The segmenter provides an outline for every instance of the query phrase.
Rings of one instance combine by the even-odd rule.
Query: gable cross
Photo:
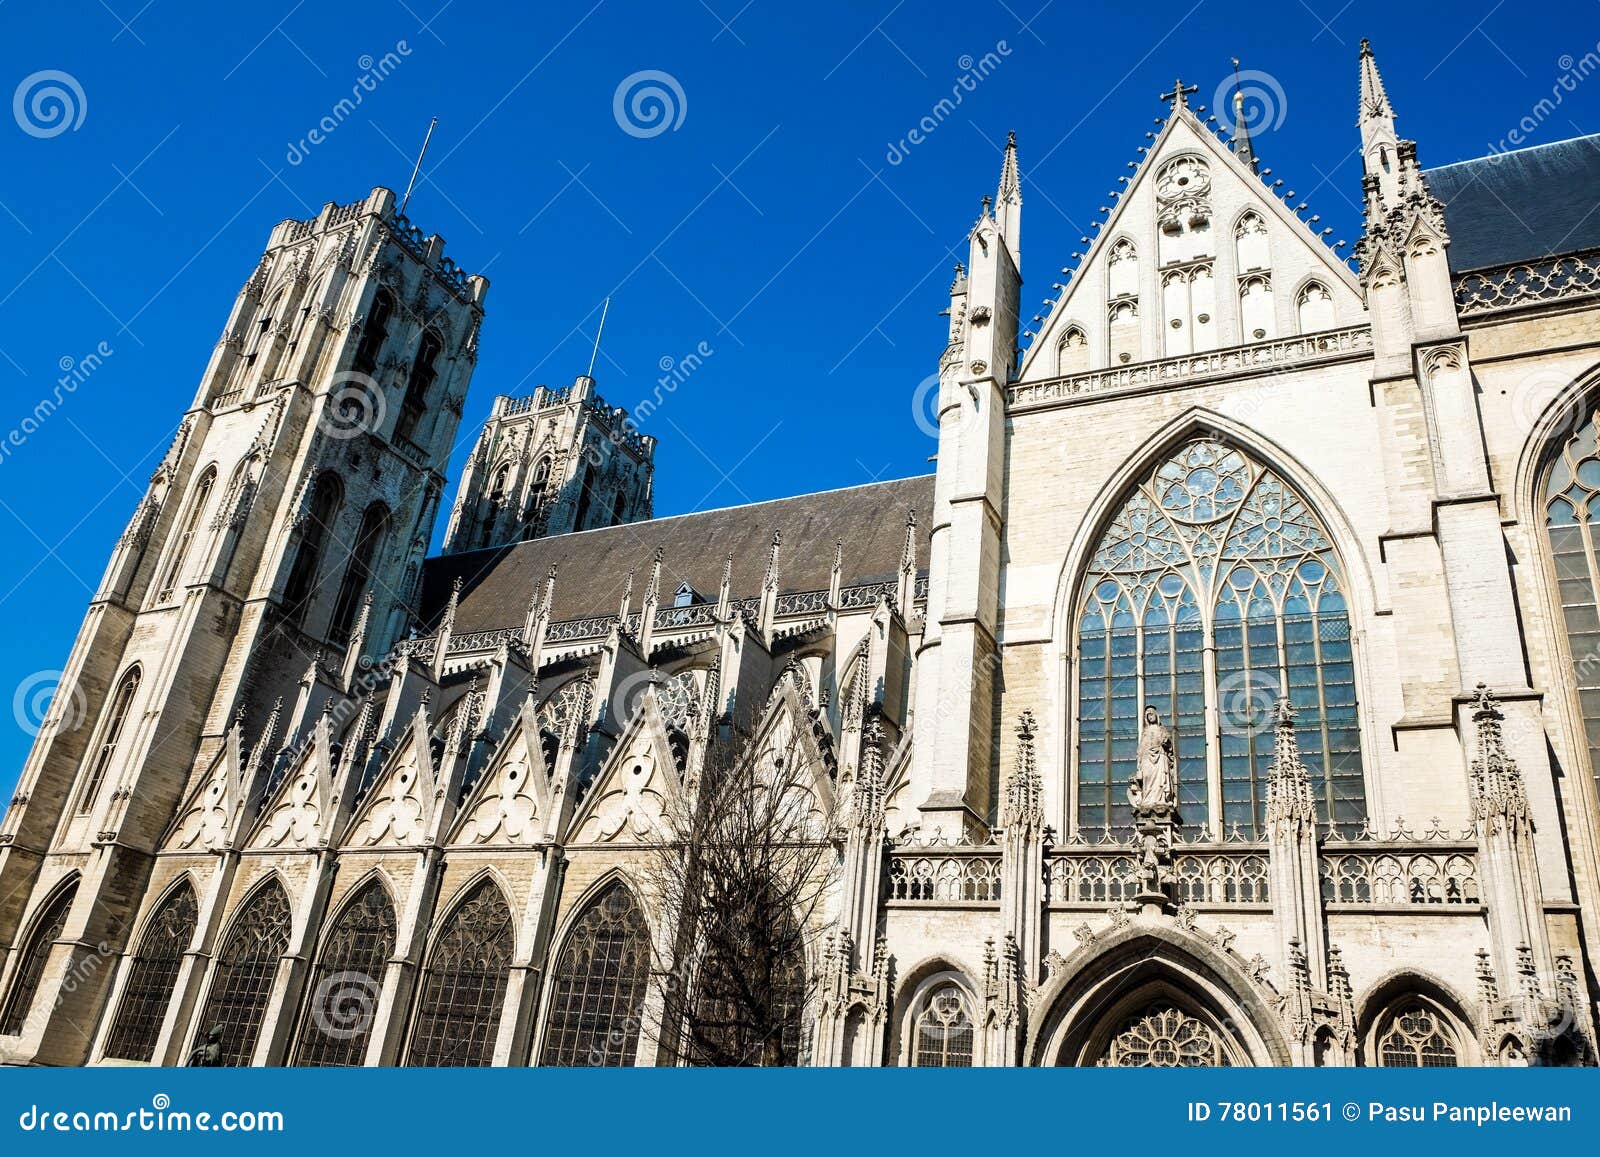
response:
[[[1162,93],[1160,99],[1173,102],[1174,108],[1187,107],[1186,97],[1198,91],[1198,85],[1184,86],[1181,79],[1176,79],[1172,91]]]

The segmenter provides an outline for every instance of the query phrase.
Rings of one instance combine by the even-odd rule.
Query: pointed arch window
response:
[[[594,471],[592,466],[586,466],[581,481],[577,503],[576,512],[572,529],[575,532],[586,529],[585,523],[587,522],[595,483]]]
[[[1123,237],[1114,244],[1108,259],[1108,297],[1112,299],[1128,296],[1137,296],[1139,291],[1137,250],[1131,240]]]
[[[1089,370],[1089,355],[1087,338],[1083,330],[1077,326],[1070,326],[1057,345],[1057,373],[1062,376],[1083,372]]]
[[[331,472],[323,472],[315,479],[309,507],[299,527],[299,545],[284,589],[284,604],[290,621],[302,625],[315,598],[323,556],[342,503],[343,489],[337,475]]]
[[[615,880],[590,904],[567,939],[555,970],[548,1024],[540,1064],[551,1066],[632,1066],[635,1061],[649,976],[650,940],[648,928],[629,888]]]
[[[92,810],[117,750],[142,678],[142,668],[135,666],[125,673],[118,685],[104,718],[78,804],[78,814],[86,814]]]
[[[1273,739],[1270,706],[1285,694],[1297,709],[1297,738],[1317,795],[1319,818],[1342,831],[1358,831],[1366,812],[1348,612],[1340,567],[1328,536],[1308,504],[1283,478],[1224,441],[1197,437],[1168,454],[1124,499],[1093,554],[1078,619],[1076,827],[1091,837],[1106,829],[1125,834],[1133,822],[1125,791],[1134,769],[1143,708],[1153,706],[1176,737],[1180,821],[1189,833],[1258,835],[1262,828]],[[1214,654],[1213,675],[1207,678],[1206,652]]]
[[[38,993],[50,955],[65,926],[79,884],[75,880],[64,888],[59,889],[35,921],[19,957],[10,993],[0,1019],[0,1036],[19,1035],[26,1028],[30,1011]]]
[[[1246,343],[1271,339],[1276,336],[1276,322],[1271,279],[1264,275],[1253,275],[1242,280],[1240,286],[1240,313],[1243,339]]]
[[[438,377],[437,362],[443,348],[442,340],[436,333],[429,331],[424,334],[410,372],[400,415],[396,427],[396,440],[413,440],[428,405],[430,393]]]
[[[388,335],[388,328],[395,309],[394,297],[386,290],[379,290],[373,300],[362,329],[361,337],[351,364],[354,372],[372,378],[376,373],[379,355]]]
[[[364,513],[336,600],[328,635],[334,643],[342,645],[348,642],[354,620],[370,582],[376,560],[384,546],[389,523],[388,507],[379,501],[370,505]]]
[[[1600,538],[1600,452],[1597,448],[1597,418],[1592,409],[1578,416],[1584,419],[1554,456],[1545,479],[1546,533],[1564,625],[1569,659],[1586,739],[1590,773],[1600,786],[1600,664],[1594,661],[1600,653]]]
[[[273,878],[248,898],[236,918],[225,945],[217,959],[210,991],[191,1049],[204,1042],[212,1027],[221,1029],[221,1065],[246,1066],[251,1063],[282,959],[288,947],[292,914],[284,888]]]
[[[800,935],[791,922],[785,920],[776,935],[758,937],[765,966],[742,955],[734,957],[732,937],[713,937],[700,968],[686,1043],[688,1064],[699,1066],[734,1067],[790,1067],[800,1065],[805,1010],[806,980]],[[777,906],[770,901],[752,903],[750,910],[773,910]],[[752,1014],[760,1015],[760,1024],[752,1023]]]
[[[510,910],[500,889],[491,880],[480,881],[457,906],[437,934],[416,1012],[407,1064],[415,1066],[480,1067],[490,1065],[507,988],[514,941]]]
[[[494,544],[496,530],[507,501],[511,468],[510,463],[504,463],[494,472],[486,499],[480,532],[480,547],[485,548]]]
[[[197,922],[197,902],[193,887],[186,881],[166,897],[149,920],[135,954],[105,1052],[108,1058],[149,1063],[153,1057],[186,953],[193,938]]]
[[[1298,295],[1297,304],[1298,329],[1300,333],[1310,333],[1334,328],[1336,323],[1332,298],[1327,288],[1319,282],[1312,281],[1303,286]]]
[[[174,542],[172,552],[158,590],[157,603],[165,603],[171,598],[182,575],[188,554],[204,513],[216,476],[216,469],[213,465],[203,473],[196,485],[178,535]]]
[[[309,989],[310,999],[302,1017],[294,1063],[301,1066],[359,1066],[364,1062],[388,963],[395,949],[397,920],[393,905],[383,884],[374,878],[363,885],[341,910],[327,936]]]
[[[1431,1002],[1412,997],[1387,1011],[1379,1020],[1374,1038],[1376,1063],[1382,1067],[1457,1067],[1459,1063],[1458,1033],[1450,1017]]]
[[[543,503],[548,485],[551,471],[551,462],[547,456],[539,460],[534,469],[528,496],[528,508],[530,515],[537,512]]]
[[[912,1019],[912,1064],[918,1067],[969,1067],[973,1064],[974,1042],[974,1025],[966,992],[955,982],[947,982],[933,989],[920,1004]]]
[[[1240,217],[1235,228],[1235,238],[1238,270],[1242,274],[1267,270],[1270,266],[1270,252],[1266,225],[1262,217],[1254,212],[1248,212]]]

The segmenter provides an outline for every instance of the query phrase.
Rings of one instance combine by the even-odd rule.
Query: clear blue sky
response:
[[[1600,7],[1588,2],[1527,5],[1207,0],[1142,5],[1001,0],[781,4],[768,0],[592,0],[534,6],[439,0],[320,0],[232,5],[175,0],[0,0],[0,96],[35,78],[0,128],[0,441],[56,389],[62,370],[104,345],[113,352],[22,445],[0,447],[0,615],[9,629],[0,669],[0,695],[26,694],[64,663],[87,599],[176,422],[273,223],[404,183],[430,115],[441,119],[410,213],[462,266],[492,279],[483,346],[455,468],[495,394],[568,381],[586,366],[601,299],[613,300],[596,377],[603,395],[623,406],[652,395],[664,360],[714,350],[645,425],[657,438],[657,513],[674,513],[921,473],[934,446],[914,417],[910,398],[943,349],[945,292],[981,195],[993,191],[1006,130],[1017,130],[1024,178],[1025,303],[1036,307],[1163,107],[1156,96],[1180,74],[1209,106],[1235,55],[1281,89],[1281,124],[1257,138],[1258,153],[1343,238],[1357,237],[1356,54],[1360,36],[1372,37],[1401,121],[1427,166],[1487,153],[1600,41]],[[613,109],[619,82],[645,69],[668,73],[683,95],[677,126],[650,137],[623,131]],[[1600,129],[1600,78],[1581,83],[1527,135],[1534,144]],[[974,71],[988,72],[922,142],[890,164],[891,148]],[[31,739],[0,713],[0,787],[8,796]],[[64,132],[26,98],[54,84],[78,107]],[[335,126],[313,145],[308,135],[327,116]],[[335,111],[358,88],[359,108]]]

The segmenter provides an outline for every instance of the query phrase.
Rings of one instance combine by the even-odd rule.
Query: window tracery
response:
[[[1459,1062],[1454,1029],[1440,1011],[1430,1004],[1414,999],[1387,1014],[1380,1023],[1376,1038],[1377,1063],[1383,1067],[1457,1067]]]
[[[1205,1022],[1168,1002],[1158,1002],[1129,1017],[1118,1031],[1111,1036],[1096,1064],[1107,1067],[1229,1067],[1232,1062],[1216,1031]]]
[[[194,889],[186,882],[166,898],[150,919],[139,943],[106,1048],[108,1058],[147,1062],[151,1061],[186,952],[194,935],[198,914]]]
[[[65,926],[78,886],[76,880],[57,892],[37,919],[21,953],[3,1015],[0,1015],[0,1035],[17,1035],[24,1030],[52,951]]]
[[[650,941],[648,928],[630,890],[618,880],[592,901],[569,935],[556,967],[551,998],[551,1008],[540,1064],[554,1066],[631,1066],[635,1060],[649,975]]]
[[[1600,665],[1592,660],[1600,651],[1600,524],[1600,454],[1597,450],[1597,417],[1592,411],[1561,448],[1549,468],[1545,487],[1546,531],[1574,681],[1585,734],[1591,774],[1600,785]]]
[[[396,944],[396,916],[388,892],[377,879],[369,880],[341,910],[326,939],[309,989],[310,999],[302,1018],[294,1064],[305,1066],[357,1066],[364,1063],[385,971]]]
[[[1267,774],[1273,743],[1270,708],[1284,694],[1297,708],[1297,737],[1317,794],[1320,818],[1342,830],[1359,829],[1365,810],[1349,621],[1338,562],[1325,531],[1302,497],[1284,479],[1219,439],[1202,437],[1189,441],[1165,457],[1123,501],[1092,555],[1079,621],[1076,818],[1079,831],[1129,831],[1133,817],[1124,793],[1133,773],[1141,713],[1152,704],[1177,737],[1179,813],[1186,830],[1257,832],[1264,818]],[[1214,653],[1214,677],[1206,678],[1206,651]]]
[[[282,956],[287,951],[291,922],[289,901],[281,885],[272,879],[247,900],[217,958],[209,996],[198,1026],[193,1048],[202,1042],[212,1027],[221,1028],[221,1065],[245,1066],[251,1063]]]
[[[413,1066],[480,1067],[490,1065],[508,983],[514,940],[510,909],[500,889],[487,878],[479,882],[453,912],[438,932],[417,1009],[407,1063]]]
[[[933,989],[922,1001],[912,1020],[912,1064],[918,1067],[969,1067],[973,1064],[974,1042],[974,1025],[965,991],[955,982],[946,982]]]

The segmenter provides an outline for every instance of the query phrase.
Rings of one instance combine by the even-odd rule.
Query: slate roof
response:
[[[1600,247],[1600,133],[1446,165],[1425,172],[1431,192],[1443,203],[1450,240],[1447,259],[1454,273]]]
[[[458,575],[464,584],[455,624],[457,634],[522,626],[530,597],[541,588],[551,563],[558,567],[552,621],[616,614],[629,568],[635,571],[634,608],[642,602],[656,546],[664,548],[661,601],[669,606],[675,589],[686,580],[708,601],[717,598],[724,561],[731,553],[734,598],[758,596],[774,531],[782,531],[779,573],[782,593],[828,588],[836,543],[843,540],[844,586],[894,580],[897,576],[908,509],[916,512],[918,524],[917,568],[926,572],[934,478],[928,475],[528,541],[508,546],[429,558],[423,574],[423,619],[434,624]]]

